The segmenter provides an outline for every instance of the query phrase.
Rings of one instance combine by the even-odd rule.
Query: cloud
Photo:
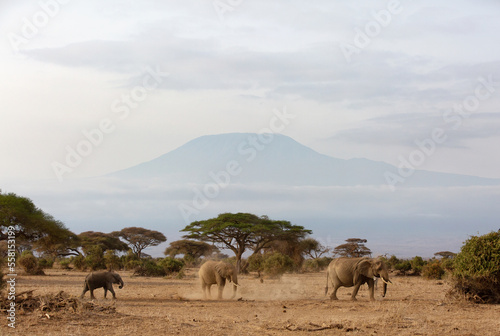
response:
[[[442,113],[404,113],[392,114],[369,119],[360,123],[359,127],[340,131],[330,138],[330,140],[338,140],[351,142],[360,144],[367,143],[376,143],[380,145],[390,145],[397,144],[411,147],[415,147],[415,140],[421,141],[432,136],[432,131],[437,128],[445,130],[447,137],[446,141],[440,144],[441,147],[458,148],[462,148],[467,147],[467,140],[484,139],[500,136],[500,112],[498,113],[479,113],[463,121],[459,129],[453,130],[453,124],[450,124],[445,121]]]

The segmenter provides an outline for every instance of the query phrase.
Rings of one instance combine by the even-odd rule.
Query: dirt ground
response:
[[[324,272],[304,274],[288,274],[279,279],[266,279],[261,283],[254,275],[240,276],[238,294],[234,300],[203,300],[195,269],[188,271],[183,279],[148,278],[132,276],[131,272],[120,272],[126,285],[121,290],[115,285],[118,300],[103,299],[103,289],[96,290],[97,302],[101,305],[115,307],[116,311],[72,311],[17,313],[16,329],[8,328],[5,316],[0,325],[0,335],[232,335],[479,335],[500,335],[500,305],[478,305],[446,299],[447,281],[426,280],[419,277],[393,277],[386,298],[380,297],[380,287],[376,294],[376,301],[370,303],[366,284],[360,291],[356,303],[349,300],[351,288],[340,288],[338,294],[340,301],[331,301],[323,295],[326,279]],[[71,295],[80,295],[86,273],[53,269],[46,271],[47,276],[18,276],[17,292],[34,289],[34,295],[56,293],[62,290]],[[230,297],[230,290],[226,285],[225,297]],[[217,293],[213,286],[212,294]],[[88,292],[85,300],[89,300]]]

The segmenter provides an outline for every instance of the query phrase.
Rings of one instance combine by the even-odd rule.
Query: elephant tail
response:
[[[326,296],[328,292],[328,283],[329,277],[329,273],[327,270],[326,275],[326,280],[325,293],[324,295]]]

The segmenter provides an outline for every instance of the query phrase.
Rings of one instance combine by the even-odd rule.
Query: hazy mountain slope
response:
[[[284,135],[274,134],[261,135],[250,133],[229,133],[231,134],[210,135],[199,137],[174,150],[148,162],[111,174],[110,176],[127,179],[160,179],[165,182],[178,184],[191,183],[207,183],[215,180],[224,181],[228,175],[231,183],[271,183],[283,185],[307,185],[326,186],[337,185],[341,186],[352,185],[387,185],[386,174],[390,172],[399,177],[397,168],[386,163],[363,159],[344,160],[321,154]],[[500,180],[453,174],[440,173],[427,171],[417,171],[396,186],[456,186],[479,185],[499,185]]]

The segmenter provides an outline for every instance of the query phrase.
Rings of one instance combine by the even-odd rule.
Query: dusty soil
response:
[[[367,286],[361,289],[356,302],[349,301],[350,288],[340,288],[338,294],[340,301],[331,301],[323,295],[326,279],[324,273],[295,274],[286,275],[281,279],[264,279],[263,284],[253,275],[241,276],[237,299],[231,300],[203,300],[195,270],[188,270],[185,279],[175,279],[135,277],[129,272],[120,272],[126,285],[120,290],[115,286],[118,300],[103,299],[103,289],[96,290],[97,301],[100,305],[115,307],[117,311],[73,311],[17,313],[16,329],[7,327],[6,318],[2,317],[0,328],[0,335],[233,335],[496,335],[500,335],[500,305],[476,305],[445,298],[448,287],[446,281],[425,280],[419,277],[393,277],[386,298],[382,298],[377,290],[375,302],[369,302]],[[74,296],[80,295],[86,273],[60,270],[48,270],[46,276],[18,276],[17,292],[34,289],[34,295],[56,293],[62,290]],[[230,297],[230,289],[226,287],[225,297]],[[89,301],[89,292],[84,299]],[[217,293],[213,287],[212,294]]]

